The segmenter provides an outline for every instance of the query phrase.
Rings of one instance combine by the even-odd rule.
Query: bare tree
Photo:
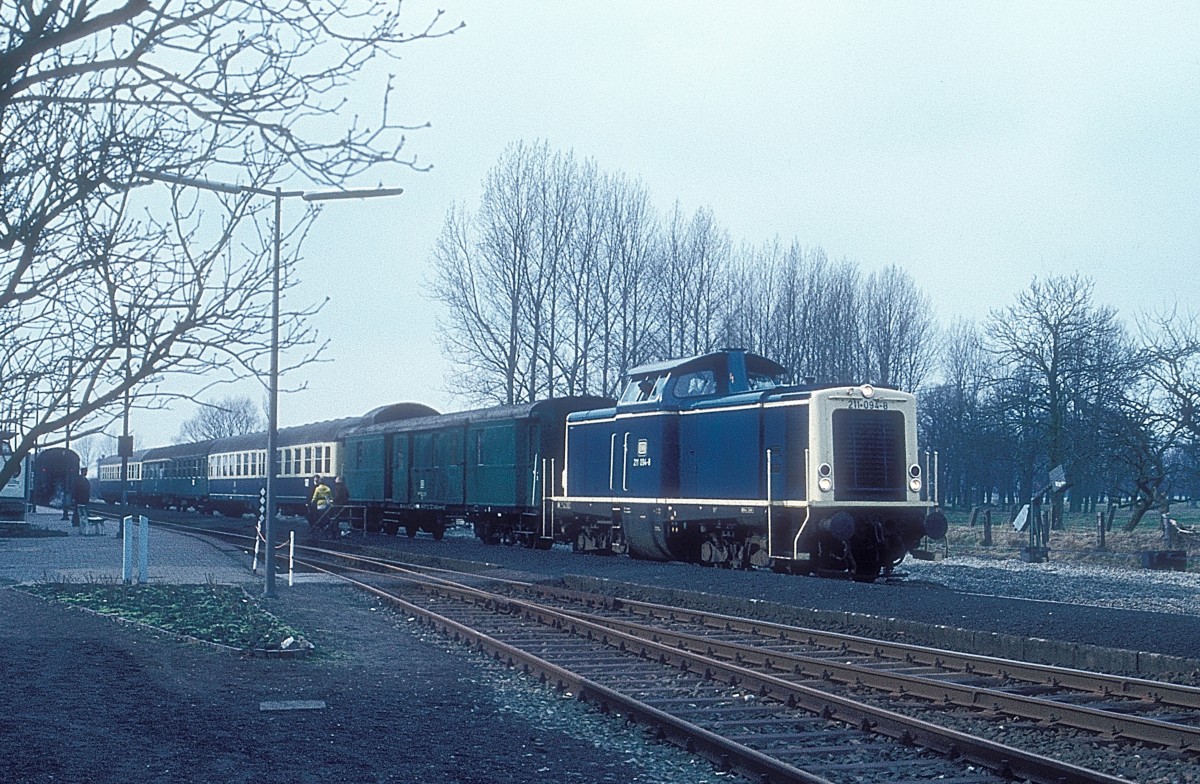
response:
[[[910,276],[898,267],[892,266],[868,276],[863,293],[865,314],[862,320],[862,339],[868,365],[867,377],[876,383],[911,390],[917,390],[933,364],[936,350],[936,326],[929,297],[918,289]]]
[[[712,349],[722,326],[725,303],[721,295],[728,291],[723,284],[727,279],[730,262],[730,241],[726,232],[718,226],[710,209],[702,208],[685,219],[678,201],[663,231],[657,262],[654,266],[656,308],[662,341],[661,353],[668,356],[685,356],[703,353]]]
[[[1200,422],[1197,418],[1197,408],[1200,404],[1200,336],[1194,316],[1175,307],[1145,316],[1139,323],[1142,345],[1136,355],[1139,360],[1133,382],[1123,385],[1118,395],[1109,395],[1119,401],[1120,408],[1106,419],[1103,433],[1119,448],[1114,450],[1130,488],[1131,514],[1125,530],[1133,530],[1150,509],[1167,506],[1176,472],[1187,465],[1186,456],[1194,451],[1200,436]]]
[[[1146,359],[1146,372],[1160,391],[1163,408],[1195,439],[1200,441],[1200,330],[1196,315],[1190,312],[1181,313],[1177,306],[1164,311],[1148,315],[1139,325]]]
[[[1074,390],[1126,380],[1123,331],[1112,309],[1093,304],[1091,281],[1077,275],[1036,280],[1018,296],[1016,304],[992,314],[987,326],[990,350],[1000,363],[1001,373],[998,380],[1014,409],[1026,412],[1019,425],[1037,445],[1039,471],[1063,464],[1071,472],[1075,455],[1069,449],[1071,433],[1068,428]],[[1034,455],[1028,455],[1029,484],[1036,485]],[[1054,519],[1061,519],[1061,496],[1055,495]]]
[[[265,423],[259,407],[251,398],[243,396],[230,396],[222,399],[202,404],[194,416],[183,423],[178,436],[181,442],[197,442],[253,433],[265,430]]]
[[[926,448],[939,451],[941,472],[939,483],[945,503],[961,505],[988,502],[1001,484],[1000,469],[1012,449],[1001,443],[997,430],[989,418],[986,398],[989,364],[977,326],[968,322],[957,322],[950,327],[942,344],[941,367],[942,383],[926,391],[921,400],[920,412],[922,419],[921,442]]]
[[[330,0],[268,2],[242,0],[91,3],[83,0],[0,0],[0,345],[0,396],[23,435],[0,475],[5,482],[36,441],[69,426],[95,430],[116,407],[150,404],[156,381],[171,373],[254,372],[262,353],[269,275],[267,206],[245,195],[207,196],[177,190],[169,209],[143,214],[131,207],[129,188],[147,172],[211,176],[264,188],[298,179],[331,187],[380,167],[420,168],[404,148],[406,128],[390,117],[387,88],[375,108],[354,106],[352,85],[372,60],[395,58],[402,46],[454,32],[436,13],[412,32],[398,2],[350,8]],[[288,315],[284,342],[305,340],[302,311]],[[353,116],[359,108],[374,113],[369,123]],[[298,245],[303,229],[288,238]]]
[[[556,377],[560,378],[565,394],[575,395],[594,388],[592,380],[594,346],[597,339],[594,291],[601,274],[602,237],[606,227],[607,212],[602,193],[604,183],[593,161],[583,164],[577,185],[577,206],[575,228],[571,238],[572,246],[559,281],[560,288],[558,317],[562,322],[551,358]]]
[[[616,395],[623,376],[630,368],[643,363],[651,357],[651,335],[654,329],[649,301],[651,297],[649,268],[656,239],[657,228],[647,192],[641,184],[619,176],[610,176],[606,181],[604,192],[607,207],[605,229],[602,238],[602,263],[607,273],[601,277],[602,336],[598,346],[603,350],[598,392],[605,395]]]

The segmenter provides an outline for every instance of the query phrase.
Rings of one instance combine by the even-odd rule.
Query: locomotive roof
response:
[[[689,369],[693,366],[698,367],[706,367],[726,361],[730,354],[744,354],[747,371],[772,375],[786,374],[786,368],[774,361],[763,356],[738,349],[726,349],[724,350],[683,358],[645,364],[630,369],[626,374],[628,378],[661,374]]]

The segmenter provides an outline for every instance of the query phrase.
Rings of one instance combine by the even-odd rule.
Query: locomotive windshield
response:
[[[620,397],[618,402],[622,404],[655,401],[661,399],[663,386],[667,378],[666,373],[659,375],[647,376],[631,379]]]

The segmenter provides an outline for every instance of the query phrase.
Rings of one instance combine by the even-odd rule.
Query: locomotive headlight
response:
[[[828,492],[832,489],[833,483],[831,478],[832,470],[831,466],[827,463],[821,463],[817,470],[819,476],[818,485],[819,490],[823,492]]]
[[[875,393],[875,390],[873,386],[869,384],[865,384],[860,387],[860,391],[863,397],[869,399],[873,397]]]
[[[909,480],[909,487],[911,491],[915,493],[920,491],[922,486],[922,481],[918,478],[915,477]]]

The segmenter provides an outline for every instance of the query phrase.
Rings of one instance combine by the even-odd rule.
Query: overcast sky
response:
[[[467,26],[451,38],[415,45],[395,67],[399,89],[397,108],[407,122],[432,126],[409,135],[409,150],[434,169],[398,177],[406,193],[397,199],[327,205],[304,248],[295,303],[331,297],[314,323],[331,342],[323,364],[283,382],[308,388],[280,399],[281,426],[360,414],[385,403],[412,399],[446,411],[464,407],[444,392],[448,367],[441,359],[435,327],[440,308],[427,297],[431,252],[450,204],[477,205],[483,179],[509,142],[537,139],[643,183],[659,211],[710,207],[735,244],[794,239],[870,270],[899,264],[931,297],[941,322],[980,317],[1009,304],[1037,276],[1078,271],[1095,278],[1097,299],[1131,319],[1140,310],[1196,292],[1200,239],[1200,3],[800,2],[446,2],[405,5],[415,22],[437,6]],[[170,411],[134,415],[138,447],[167,444],[193,410],[180,404]]]

